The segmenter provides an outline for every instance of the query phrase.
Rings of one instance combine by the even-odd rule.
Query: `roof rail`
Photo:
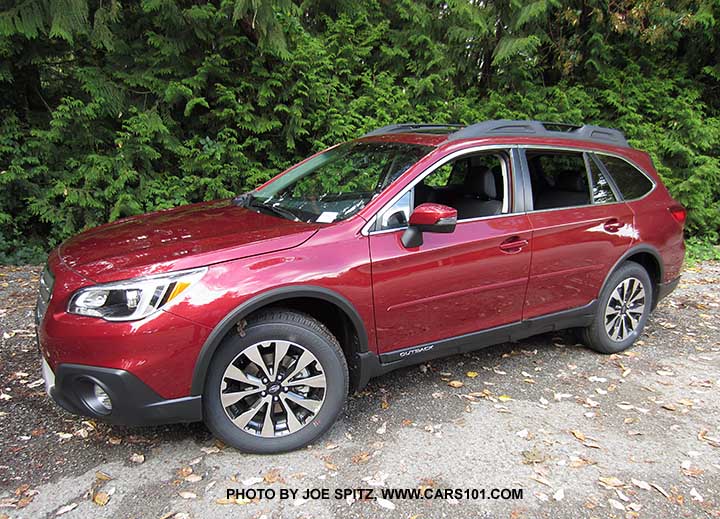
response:
[[[476,138],[500,136],[538,136],[567,139],[592,141],[613,144],[619,146],[629,146],[624,134],[620,130],[591,125],[574,125],[562,123],[545,122],[530,120],[493,120],[473,124],[453,133],[448,136],[449,141],[471,138]]]
[[[404,123],[398,124],[388,125],[371,131],[362,136],[365,137],[373,136],[391,133],[416,132],[420,132],[424,130],[438,130],[447,129],[449,130],[463,128],[464,125],[456,124],[434,124],[412,123]]]

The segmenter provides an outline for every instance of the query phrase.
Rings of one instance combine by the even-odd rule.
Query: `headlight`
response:
[[[68,306],[69,313],[102,318],[111,321],[128,321],[141,319],[151,314],[180,295],[184,291],[198,280],[207,272],[207,268],[201,268],[154,276],[151,276],[113,283],[97,285],[79,290],[72,297]]]

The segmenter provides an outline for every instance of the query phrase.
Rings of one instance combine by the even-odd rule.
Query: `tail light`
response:
[[[687,216],[687,212],[685,208],[680,205],[676,205],[669,208],[671,214],[676,221],[682,226],[685,224]]]

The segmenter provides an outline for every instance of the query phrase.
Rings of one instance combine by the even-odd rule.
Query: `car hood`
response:
[[[295,222],[233,205],[231,200],[190,205],[127,218],[86,231],[70,239],[61,245],[58,252],[61,260],[67,267],[90,280],[99,283],[208,265],[225,261],[297,247],[317,232],[318,225]]]

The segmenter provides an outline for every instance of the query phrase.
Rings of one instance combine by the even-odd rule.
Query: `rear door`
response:
[[[515,213],[512,193],[517,187],[512,180],[513,163],[510,150],[496,150],[492,152],[464,152],[447,157],[418,177],[416,184],[378,215],[378,228],[369,234],[372,266],[373,292],[379,352],[383,353],[465,334],[513,322],[520,321],[530,265],[530,224],[527,214]],[[455,231],[448,234],[424,233],[422,246],[406,249],[400,241],[412,208],[428,200],[461,209]],[[483,175],[491,186],[486,190],[474,175]],[[498,201],[500,205],[499,214],[484,214]],[[491,176],[496,179],[493,192]]]
[[[532,244],[532,261],[523,315],[525,319],[584,306],[596,299],[607,274],[614,264],[631,245],[635,236],[633,213],[621,199],[615,187],[598,166],[593,156],[581,151],[549,149],[524,149],[521,156],[532,195],[528,216],[533,233]]]

